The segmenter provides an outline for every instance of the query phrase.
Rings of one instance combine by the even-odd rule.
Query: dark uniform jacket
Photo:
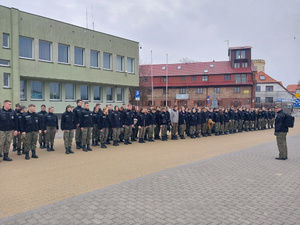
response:
[[[18,115],[18,132],[20,132],[21,131],[20,126],[22,119],[22,115],[25,114],[20,112]]]
[[[235,114],[234,110],[230,109],[228,112],[229,120],[235,120]]]
[[[76,125],[75,116],[74,112],[65,111],[62,115],[61,120],[61,130],[69,130],[76,129]]]
[[[220,119],[220,114],[217,112],[213,112],[213,121],[216,122],[221,122]]]
[[[76,125],[79,124],[80,124],[81,114],[84,109],[85,108],[80,107],[82,106],[78,106],[74,108],[73,111],[75,115],[75,119]]]
[[[110,123],[109,116],[104,114],[103,112],[99,118],[98,125],[98,129],[101,130],[104,128],[108,128],[110,127]]]
[[[55,126],[57,130],[59,129],[58,124],[58,119],[56,115],[52,113],[48,113],[45,118],[45,124],[43,124],[47,127],[48,126]]]
[[[40,117],[41,123],[42,128],[41,126],[42,131],[43,130],[46,130],[47,129],[46,126],[45,121],[47,113],[47,111],[41,111],[37,113]]]
[[[224,119],[224,123],[225,123],[229,122],[230,118],[229,119],[229,114],[225,112],[224,113],[223,115]]]
[[[196,113],[197,117],[197,125],[200,124],[202,124],[202,115],[200,111],[200,113],[198,112]]]
[[[18,119],[17,115],[13,109],[5,110],[3,106],[0,110],[0,130],[3,131],[8,131],[12,130],[17,131],[18,129]]]
[[[98,112],[93,111],[92,113],[93,117],[93,124],[98,124],[99,116]]]
[[[159,119],[159,125],[168,125],[170,121],[170,117],[169,119],[167,112],[163,112],[163,110],[160,114]]]
[[[197,113],[191,113],[189,117],[189,125],[192,126],[196,126],[197,124]]]
[[[122,112],[122,120],[124,125],[129,126],[133,125],[134,123],[134,116],[132,111],[128,109],[126,109],[126,110]]]
[[[244,112],[242,111],[238,111],[237,115],[238,113],[238,120],[244,120]]]
[[[180,111],[179,114],[179,120],[178,124],[181,125],[182,124],[186,124],[187,123],[186,119],[187,120],[186,116],[186,112],[184,111]]]
[[[147,124],[150,125],[155,125],[156,123],[156,121],[155,114],[150,111],[147,115]]]
[[[121,118],[121,113],[119,111],[115,111],[115,110],[111,112],[110,117],[111,127],[114,128],[120,128],[122,127]]]
[[[277,117],[275,119],[275,133],[280,132],[286,132],[287,134],[288,130],[288,127],[286,123],[286,114],[281,110],[277,113]]]
[[[79,122],[80,120],[80,127],[93,127],[93,114],[90,110],[86,109],[83,109],[81,112],[81,116]],[[75,119],[76,121],[76,117],[75,115]]]
[[[220,123],[223,124],[225,123],[225,114],[223,113],[219,113],[220,117]]]
[[[155,116],[156,120],[156,124],[159,125],[160,125],[160,121],[161,111],[156,111],[155,115],[157,116]]]
[[[22,133],[25,132],[36,132],[42,129],[42,123],[40,117],[37,113],[31,113],[28,111],[22,115],[20,126],[20,130]]]
[[[137,121],[138,125],[139,126],[144,127],[148,126],[147,121],[147,115],[146,114],[141,112],[140,114],[139,112],[138,119],[138,123]]]
[[[244,114],[244,121],[250,121],[251,119],[249,111],[245,111]]]

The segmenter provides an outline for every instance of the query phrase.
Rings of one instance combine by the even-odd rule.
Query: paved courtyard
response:
[[[218,156],[213,157],[154,173],[84,194],[0,220],[0,224],[123,224],[252,224],[300,224],[300,150],[299,145],[300,135],[295,135],[288,138],[289,159],[285,161],[278,161],[273,158],[277,155],[276,143],[272,141]]]

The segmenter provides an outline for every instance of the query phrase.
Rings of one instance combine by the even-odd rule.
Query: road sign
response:
[[[135,99],[136,101],[140,101],[140,91],[135,91]]]
[[[296,99],[294,105],[294,107],[298,107],[296,108],[300,107],[300,99]]]

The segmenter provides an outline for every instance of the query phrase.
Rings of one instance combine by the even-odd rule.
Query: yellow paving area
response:
[[[166,142],[158,141],[152,143],[140,144],[136,142],[134,144],[125,146],[122,142],[119,147],[110,146],[104,150],[99,147],[93,147],[93,152],[84,152],[73,147],[75,154],[71,155],[66,155],[64,151],[63,140],[60,139],[55,141],[55,152],[48,152],[45,150],[36,149],[39,159],[24,160],[24,155],[18,157],[15,152],[10,152],[10,157],[15,161],[11,162],[0,161],[0,188],[1,192],[0,203],[0,218],[2,218],[39,207],[62,200],[139,177],[173,167],[239,150],[256,145],[272,141],[275,141],[274,129],[251,132],[245,132],[237,134],[220,136],[215,136],[197,139],[189,139],[174,141],[170,140]],[[295,128],[290,129],[289,136],[300,135],[300,119],[296,119]],[[274,157],[278,155],[277,149],[274,149]]]

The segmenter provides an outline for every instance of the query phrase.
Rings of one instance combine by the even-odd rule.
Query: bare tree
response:
[[[187,58],[189,57],[185,57],[179,60],[181,61],[179,62],[184,63],[195,63],[196,61],[192,59]]]

